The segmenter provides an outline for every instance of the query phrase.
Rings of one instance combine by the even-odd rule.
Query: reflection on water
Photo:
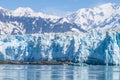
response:
[[[120,80],[120,67],[118,66],[76,66],[60,65],[0,65],[0,80]]]

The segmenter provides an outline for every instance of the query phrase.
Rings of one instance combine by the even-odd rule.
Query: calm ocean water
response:
[[[0,65],[0,80],[120,80],[120,66],[76,66],[60,65]]]

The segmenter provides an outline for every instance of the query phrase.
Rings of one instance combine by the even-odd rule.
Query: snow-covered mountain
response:
[[[104,4],[100,6],[92,8],[84,8],[77,11],[65,17],[59,17],[45,14],[40,12],[36,12],[29,8],[25,8],[19,7],[18,9],[14,10],[9,10],[2,8],[0,8],[0,23],[1,31],[0,33],[3,34],[7,35],[14,34],[25,34],[42,33],[47,33],[54,32],[52,33],[66,32],[74,30],[85,32],[94,28],[100,27],[101,28],[105,27],[109,24],[116,22],[120,23],[119,19],[120,13],[120,7],[118,5],[110,3],[106,4]],[[113,24],[109,26],[109,28],[113,26]]]
[[[109,3],[107,4],[101,5],[97,7],[91,8],[86,8],[88,9],[84,8],[79,10],[68,16],[67,15],[67,19],[72,23],[75,23],[81,26],[82,29],[87,30],[97,27],[103,27],[107,26],[102,24],[109,23],[109,21],[113,21],[118,18],[119,18],[120,14],[120,6],[119,6],[115,4]],[[104,26],[99,26],[102,25]]]
[[[84,62],[90,64],[120,64],[120,6],[117,5],[112,3],[108,3],[92,8],[84,8],[77,11],[65,17],[58,17],[41,13],[40,12],[36,12],[29,8],[19,8],[15,10],[9,10],[2,8],[0,8],[0,59],[3,60],[27,61],[65,61],[80,62]]]
[[[4,35],[8,35],[23,34],[21,35],[27,34],[42,33],[48,33],[52,32],[54,33],[63,32],[70,31],[73,26],[77,29],[83,31],[82,29],[75,24],[71,23],[70,23],[65,19],[67,18],[63,18],[55,16],[44,14],[45,13],[36,12],[29,8],[20,8],[22,7],[19,8],[15,10],[9,10],[2,8],[0,8],[0,34]]]

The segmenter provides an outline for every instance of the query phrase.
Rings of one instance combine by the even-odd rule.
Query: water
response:
[[[120,80],[120,67],[118,66],[76,66],[60,65],[0,65],[0,80]]]

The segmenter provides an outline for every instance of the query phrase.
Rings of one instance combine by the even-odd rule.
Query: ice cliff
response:
[[[84,62],[90,64],[120,64],[120,33],[118,32],[107,32],[103,33],[100,31],[92,31],[88,33],[90,34],[80,35],[78,34],[80,33],[71,33],[73,32],[68,33],[52,34],[54,33],[44,34],[40,34],[26,35],[24,36],[20,35],[12,36],[8,38],[4,38],[0,40],[0,60],[4,60],[21,61],[31,62],[46,61],[63,61],[80,62]]]

